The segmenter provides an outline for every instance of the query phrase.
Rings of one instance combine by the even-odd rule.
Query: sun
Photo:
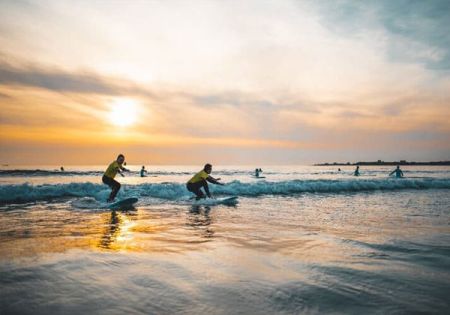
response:
[[[138,115],[137,110],[138,112],[138,107],[135,101],[128,99],[117,99],[112,102],[110,106],[111,108],[109,116],[109,119],[111,123],[117,126],[123,127],[127,127],[133,125],[137,120]]]

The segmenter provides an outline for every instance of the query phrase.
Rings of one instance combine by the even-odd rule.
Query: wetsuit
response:
[[[109,165],[102,178],[102,182],[107,185],[112,189],[111,193],[108,199],[108,201],[113,201],[121,187],[121,184],[115,180],[114,179],[114,178],[117,174],[120,168],[119,162],[115,161]]]

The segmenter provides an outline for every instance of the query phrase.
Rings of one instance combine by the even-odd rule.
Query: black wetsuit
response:
[[[112,178],[105,175],[103,175],[102,180],[103,183],[109,186],[112,190],[108,200],[114,200],[114,199],[121,187],[121,184]]]
[[[194,193],[197,197],[197,199],[204,198],[205,198],[205,195],[201,189],[203,187],[207,195],[210,197],[210,194],[208,184],[206,180],[201,180],[201,181],[194,183],[187,183],[186,186],[188,190],[189,191]]]

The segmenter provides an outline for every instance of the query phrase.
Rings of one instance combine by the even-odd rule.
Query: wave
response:
[[[98,176],[104,173],[101,171],[71,171],[49,170],[42,170],[38,169],[32,170],[22,170],[19,169],[15,170],[0,170],[0,177],[23,177],[46,176]]]
[[[431,179],[383,179],[363,180],[359,179],[345,180],[295,180],[276,182],[269,182],[263,181],[255,183],[243,183],[239,181],[233,181],[224,186],[210,185],[212,192],[216,195],[235,195],[253,197],[264,195],[289,195],[305,193],[346,193],[368,191],[384,191],[412,189],[416,190],[429,189],[450,189],[450,179]],[[0,204],[46,201],[62,198],[79,197],[92,197],[98,200],[105,200],[109,194],[109,189],[106,185],[90,183],[72,183],[68,184],[53,184],[33,185],[29,184],[9,185],[0,185]],[[190,195],[184,184],[176,183],[147,183],[136,185],[123,185],[119,196],[149,197],[167,200],[180,200]]]

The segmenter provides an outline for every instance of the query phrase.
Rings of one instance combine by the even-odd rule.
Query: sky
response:
[[[450,160],[450,0],[410,1],[278,1],[200,1],[40,1],[0,1],[0,164],[107,164],[120,153],[124,153],[129,164],[179,164],[202,165],[206,162],[225,165],[311,164],[318,162],[347,162],[406,159],[412,161]]]

